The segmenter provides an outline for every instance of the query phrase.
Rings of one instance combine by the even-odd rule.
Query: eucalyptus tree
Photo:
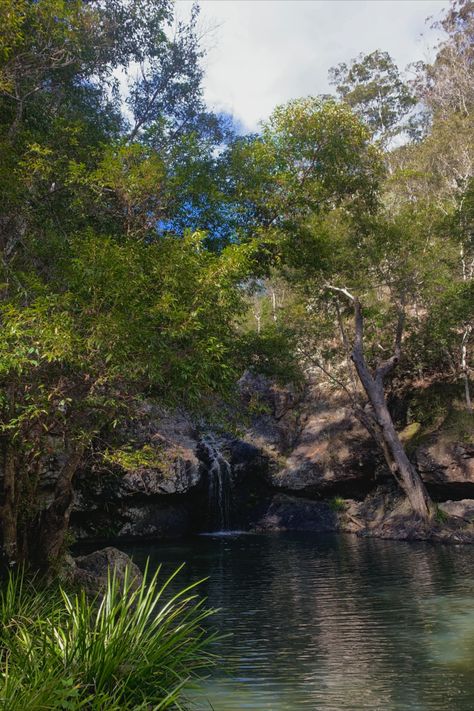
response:
[[[371,130],[374,136],[385,147],[399,134],[409,129],[407,118],[417,101],[407,81],[403,79],[396,64],[387,52],[377,50],[369,54],[359,56],[348,64],[343,62],[329,70],[330,83],[335,86],[339,98],[350,106]]]
[[[417,239],[417,248],[412,242],[413,230],[405,230],[410,221],[398,223],[382,212],[378,195],[383,174],[382,157],[371,141],[370,132],[345,104],[330,100],[303,99],[278,108],[263,129],[262,137],[255,142],[254,153],[248,152],[247,159],[254,161],[256,175],[262,170],[266,183],[254,192],[255,209],[268,218],[262,234],[277,250],[277,262],[302,299],[302,308],[293,313],[294,326],[299,320],[298,351],[309,366],[317,367],[346,392],[355,414],[378,442],[391,472],[406,495],[414,512],[426,520],[433,516],[434,508],[421,479],[409,460],[394,426],[385,397],[386,381],[400,361],[407,306],[423,277],[420,261],[423,239]],[[347,373],[340,378],[341,364]],[[427,269],[428,256],[422,264]]]
[[[449,264],[449,275],[432,290],[428,300],[430,315],[420,332],[425,342],[424,354],[420,354],[420,363],[429,363],[430,368],[436,367],[439,371],[447,368],[464,381],[466,408],[472,410],[469,381],[472,370],[472,333],[474,325],[474,308],[472,298],[472,281],[474,277],[474,252],[472,218],[472,187],[474,176],[474,143],[472,127],[474,111],[474,67],[472,43],[474,28],[474,4],[468,0],[462,0],[451,3],[436,27],[443,32],[432,64],[420,63],[413,87],[419,101],[430,117],[428,129],[422,140],[402,147],[392,153],[393,174],[385,189],[385,199],[391,210],[397,211],[407,204],[418,207],[418,214],[426,216],[426,225],[430,225],[427,243],[438,242],[442,234],[443,243],[439,248],[439,264],[445,267]],[[432,333],[431,339],[427,334],[428,323]]]

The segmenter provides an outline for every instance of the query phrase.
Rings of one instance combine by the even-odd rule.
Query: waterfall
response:
[[[206,434],[201,440],[208,463],[209,491],[209,505],[211,518],[212,522],[216,524],[218,530],[223,531],[229,530],[231,522],[232,492],[232,472],[230,464],[221,452],[219,440],[213,434]]]

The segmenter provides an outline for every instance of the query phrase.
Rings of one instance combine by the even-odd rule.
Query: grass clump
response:
[[[437,505],[436,504],[435,511],[435,521],[439,524],[445,524],[449,519],[449,515],[442,509]]]
[[[164,599],[169,585],[178,571],[163,583],[159,582],[159,570],[152,576],[145,573],[143,582],[136,587],[127,568],[124,580],[119,582],[114,573],[109,574],[107,587],[102,597],[91,600],[82,592],[70,594],[59,586],[55,591],[39,589],[20,574],[11,574],[0,595],[0,707],[6,711],[33,711],[66,710],[110,711],[180,709],[186,708],[185,694],[188,683],[216,664],[216,660],[208,648],[216,635],[205,630],[204,623],[213,612],[203,607],[203,601],[196,596],[194,584]]]
[[[341,497],[336,496],[330,500],[329,505],[332,511],[338,512],[342,512],[346,510],[347,506],[345,499]]]

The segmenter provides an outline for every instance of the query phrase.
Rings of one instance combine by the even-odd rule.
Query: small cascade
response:
[[[223,455],[220,448],[221,444],[214,434],[208,434],[203,436],[201,441],[208,464],[209,490],[209,504],[211,520],[217,527],[218,531],[227,531],[230,529],[232,508],[232,474],[231,465]]]

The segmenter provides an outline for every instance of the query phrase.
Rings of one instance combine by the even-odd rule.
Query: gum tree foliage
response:
[[[407,314],[406,305],[416,299],[432,268],[432,252],[425,254],[423,233],[410,224],[414,214],[392,215],[383,208],[380,189],[384,173],[382,155],[371,141],[371,134],[345,103],[318,99],[303,99],[278,108],[263,129],[262,136],[254,143],[254,153],[246,146],[247,159],[257,173],[264,164],[265,187],[254,192],[255,209],[268,220],[262,230],[274,247],[280,268],[297,296],[289,317],[294,329],[298,352],[309,368],[316,368],[346,392],[355,414],[378,442],[390,470],[406,495],[414,512],[425,519],[431,517],[434,510],[420,477],[411,464],[397,435],[385,398],[386,381],[400,361]]]
[[[394,151],[392,162],[395,168],[387,187],[386,196],[391,210],[397,211],[408,203],[424,218],[427,245],[438,242],[438,257],[439,279],[426,294],[425,319],[420,319],[418,351],[414,334],[412,353],[421,372],[448,373],[463,380],[466,408],[472,411],[469,379],[472,372],[474,308],[472,297],[472,281],[474,277],[474,258],[472,196],[474,169],[473,113],[474,109],[474,71],[472,43],[474,22],[474,6],[471,1],[453,2],[437,26],[444,33],[432,65],[420,64],[414,86],[419,100],[430,119],[427,133],[421,141]]]
[[[342,63],[330,69],[329,74],[330,83],[335,86],[338,97],[352,108],[360,117],[383,146],[387,146],[394,137],[407,130],[407,116],[416,104],[416,99],[408,84],[403,79],[397,66],[389,54],[380,50],[364,55],[360,55],[349,63]]]

